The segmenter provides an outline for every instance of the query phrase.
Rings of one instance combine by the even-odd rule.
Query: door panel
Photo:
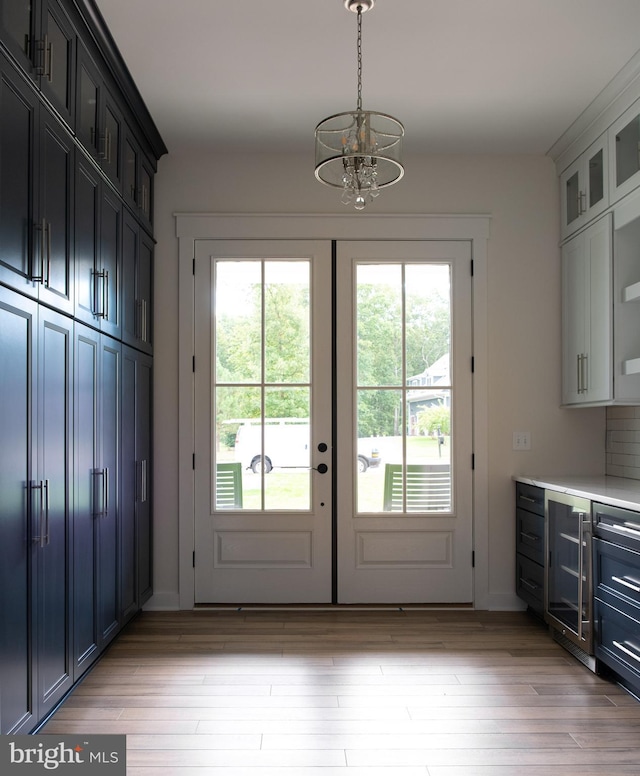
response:
[[[472,567],[471,302],[470,245],[465,242],[343,242],[337,245],[337,338],[338,516],[338,586],[340,603],[464,603],[472,601]],[[374,447],[378,455],[377,466],[357,472],[356,456]]]
[[[33,525],[37,531],[38,609],[38,695],[40,717],[54,706],[71,686],[73,673],[71,653],[71,505],[71,418],[73,351],[73,322],[64,316],[40,307],[39,365],[38,481],[41,492],[40,526]]]
[[[0,595],[0,608],[11,628],[3,627],[0,633],[0,685],[2,689],[2,701],[0,705],[0,730],[1,734],[30,731],[35,713],[35,677],[32,670],[32,636],[34,632],[33,609],[31,599],[35,549],[32,540],[28,486],[35,475],[35,463],[32,459],[33,450],[34,388],[36,369],[35,355],[37,347],[37,304],[5,288],[0,287],[0,415],[3,443],[0,447]]]
[[[38,145],[36,135],[39,112],[38,100],[33,93],[15,73],[4,57],[0,53],[0,281],[37,299],[40,286],[32,281],[34,221],[34,189],[33,172],[37,167]]]
[[[71,228],[71,209],[73,201],[73,181],[74,151],[72,139],[57,120],[43,112],[42,131],[42,145],[43,163],[41,169],[41,220],[36,233],[40,242],[40,268],[35,274],[41,275],[40,299],[67,313],[72,313],[74,308],[74,271]]]
[[[207,241],[197,244],[195,282],[198,322],[195,349],[196,368],[195,381],[197,411],[196,438],[196,602],[328,602],[331,596],[331,475],[327,472],[331,454],[331,322],[325,308],[330,298],[331,252],[329,243],[299,242],[265,242],[255,243]]]
[[[92,661],[97,657],[99,640],[98,624],[95,615],[98,597],[98,585],[95,571],[98,567],[96,525],[98,518],[100,484],[98,480],[99,431],[100,333],[76,323],[75,341],[74,408],[74,491],[75,501],[74,524],[74,640],[75,680],[77,680]]]
[[[114,636],[119,626],[119,564],[118,541],[119,532],[120,416],[121,345],[103,334],[101,341],[100,451],[101,455],[99,464],[102,477],[103,497],[98,520],[98,544],[99,548],[98,563],[98,605],[99,633],[102,646]]]

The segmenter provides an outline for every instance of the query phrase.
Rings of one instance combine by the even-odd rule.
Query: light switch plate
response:
[[[513,431],[513,450],[519,450],[517,451],[527,450],[531,450],[531,435],[529,431]]]

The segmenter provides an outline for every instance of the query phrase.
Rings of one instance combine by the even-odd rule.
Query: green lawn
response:
[[[309,496],[312,471],[307,470],[285,469],[275,468],[265,476],[265,505],[268,510],[305,510],[309,508]],[[382,511],[385,462],[400,462],[401,438],[375,438],[371,444],[380,450],[382,460],[379,466],[357,475],[357,499],[359,512],[378,512]],[[407,458],[410,463],[447,463],[450,459],[449,437],[445,438],[444,444],[440,449],[437,439],[424,437],[407,437]],[[249,510],[261,509],[261,476],[246,469],[243,473],[243,507]],[[233,461],[233,449],[226,449],[218,454],[218,462]]]

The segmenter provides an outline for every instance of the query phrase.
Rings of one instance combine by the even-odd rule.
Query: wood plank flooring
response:
[[[143,614],[132,624],[40,732],[45,733],[126,733],[128,776],[545,776],[556,770],[566,776],[638,776],[640,772],[640,703],[616,685],[591,673],[551,639],[545,627],[524,613],[404,610],[230,610]]]

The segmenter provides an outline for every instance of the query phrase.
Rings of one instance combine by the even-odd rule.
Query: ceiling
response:
[[[363,107],[397,116],[406,125],[405,153],[485,153],[544,154],[640,48],[640,0],[377,0],[375,7],[363,17]],[[314,126],[328,115],[356,107],[356,16],[344,9],[343,0],[96,0],[99,7],[170,152],[193,150],[278,152],[284,149],[312,150]]]

